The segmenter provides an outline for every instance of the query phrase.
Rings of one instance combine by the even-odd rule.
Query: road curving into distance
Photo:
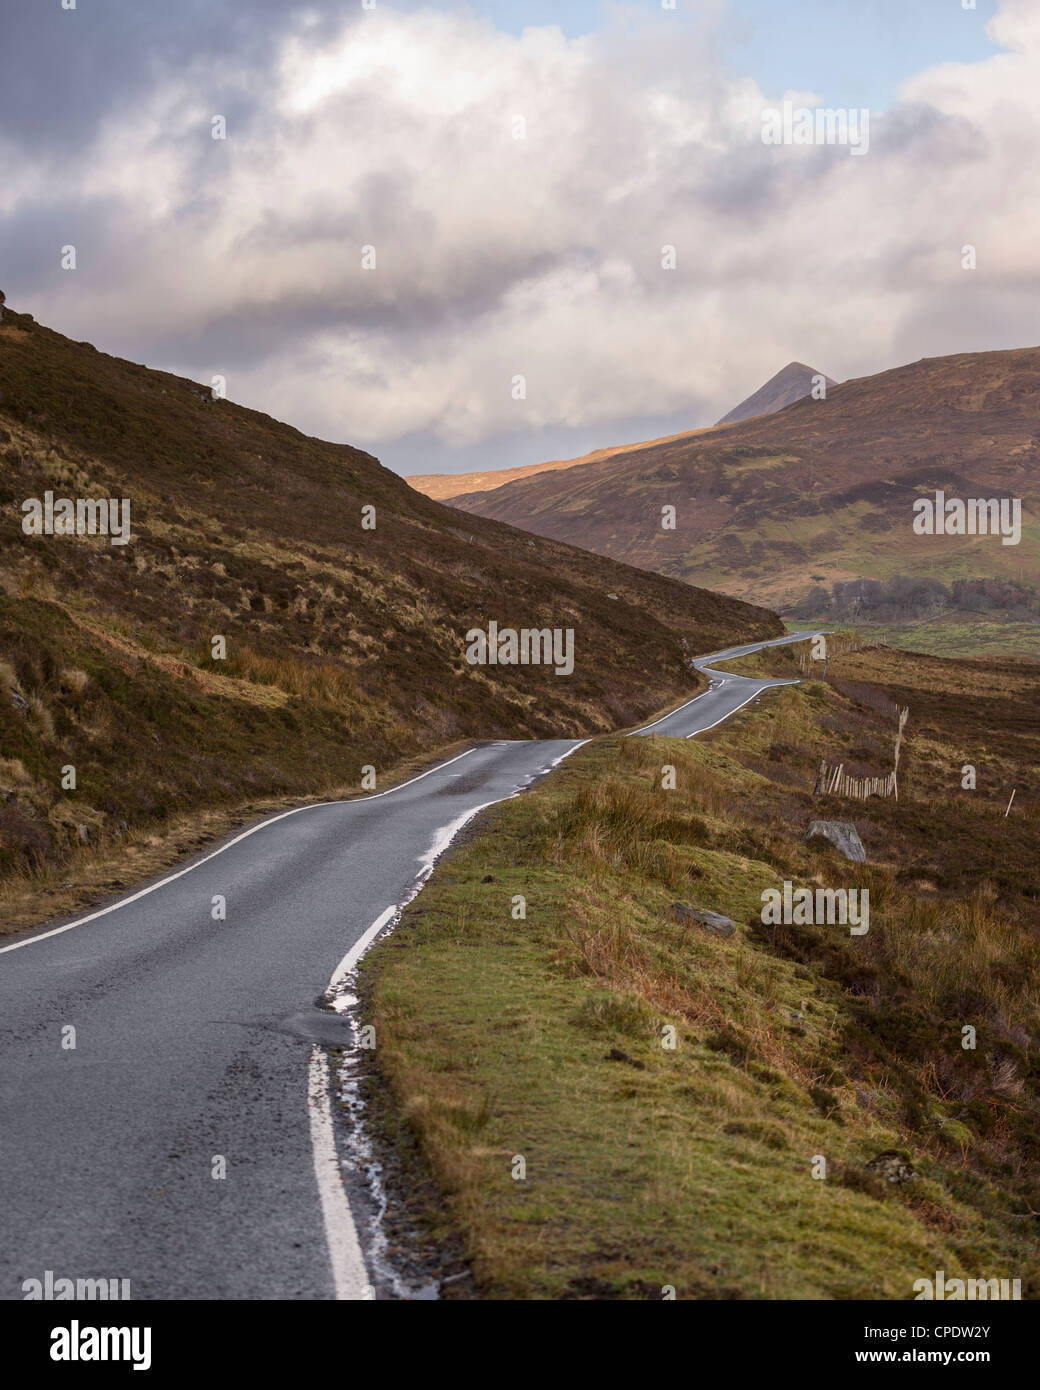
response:
[[[524,789],[581,746],[584,740],[484,742],[387,791],[350,801],[311,805],[267,819],[133,894],[73,921],[29,933],[0,947],[0,1299],[22,1299],[26,1279],[121,1279],[138,1299],[360,1299],[373,1295],[347,1193],[343,1140],[331,1090],[326,1047],[351,1042],[348,1017],[328,1008],[328,989],[347,979],[362,953],[427,879],[438,856],[477,812]],[[754,680],[715,670],[708,663],[812,636],[802,633],[697,659],[712,688],[635,734],[689,737],[707,730],[780,681]]]

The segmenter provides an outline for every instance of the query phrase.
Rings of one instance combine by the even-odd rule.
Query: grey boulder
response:
[[[866,854],[861,840],[854,824],[846,822],[814,820],[809,825],[804,838],[810,840],[818,836],[827,840],[848,859],[860,863],[866,862]]]
[[[689,904],[681,901],[677,901],[672,904],[670,909],[673,919],[684,925],[694,923],[723,938],[727,938],[733,935],[736,929],[734,922],[729,918],[714,912],[696,908]]]

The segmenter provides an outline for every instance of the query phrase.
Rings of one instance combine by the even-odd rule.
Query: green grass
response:
[[[859,629],[865,637],[875,637],[893,648],[944,657],[1022,657],[1040,661],[1040,624],[1025,622],[1005,622],[998,619],[970,621],[962,617],[933,622],[898,624],[862,624]]]
[[[991,802],[935,808],[928,762],[908,757],[907,801],[869,807],[892,830],[867,834],[873,863],[857,869],[801,842],[795,828],[817,810],[790,775],[842,735],[881,756],[889,736],[883,718],[813,683],[781,693],[705,741],[600,740],[526,795],[490,811],[362,966],[363,1003],[378,1032],[377,1074],[440,1194],[436,1222],[461,1238],[483,1297],[658,1298],[669,1284],[680,1298],[911,1298],[913,1280],[944,1270],[1020,1276],[1029,1297],[1038,1248],[1029,1212],[1039,1206],[1036,1078],[1040,966],[1035,905],[1024,888],[986,891],[990,849],[976,835],[975,897],[909,883],[904,869],[919,846],[946,853],[927,814],[946,815],[951,856],[958,855],[954,826],[1000,817]],[[872,891],[871,933],[855,940],[835,928],[765,929],[759,919],[762,889],[782,881],[850,883],[850,874]],[[739,928],[729,941],[671,920],[669,905],[677,897],[730,915]],[[919,1178],[892,1188],[865,1165],[887,1149],[906,1151]],[[1008,832],[1003,852],[1028,855],[1037,824],[1035,802]],[[974,1054],[959,1048],[961,1022],[977,1022],[983,1042]],[[677,790],[660,790],[662,765],[677,767]],[[511,917],[514,895],[526,897],[526,921]],[[811,1176],[816,1155],[827,1159],[826,1179]],[[676,1029],[676,1050],[661,1046],[665,1026]],[[511,1176],[517,1155],[527,1164],[523,1182]]]

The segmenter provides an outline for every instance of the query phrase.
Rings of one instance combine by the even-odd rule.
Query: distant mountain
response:
[[[815,381],[824,375],[800,362],[790,362],[756,391],[717,422],[720,426],[779,411],[809,395]],[[827,377],[823,377],[828,390],[837,383]]]
[[[400,761],[461,739],[571,736],[640,722],[692,688],[684,650],[699,652],[784,630],[774,614],[438,505],[357,448],[323,442],[191,383],[76,343],[7,307],[0,328],[0,872],[58,860],[78,844],[134,832],[210,806],[239,807],[256,798],[360,790],[363,765],[383,777]],[[465,661],[465,632],[492,622],[515,627],[575,629],[575,671],[562,680],[550,666],[472,666]],[[109,525],[107,499],[129,522],[129,535],[63,533],[62,500]],[[76,768],[76,788],[58,790],[65,764]],[[23,523],[42,518],[45,533],[29,534]]]
[[[691,438],[631,450],[578,469],[546,473],[452,500],[451,505],[576,544],[790,613],[823,587],[908,576],[944,583],[990,579],[1036,586],[1040,578],[1040,347],[932,358],[830,387],[824,400],[802,399],[780,411],[717,428]],[[942,491],[950,499],[1019,499],[1023,526],[1019,544],[1003,544],[1000,535],[915,534],[914,503]],[[661,527],[663,505],[676,507],[675,529]]]
[[[450,502],[456,497],[485,492],[546,472],[566,470],[592,463],[597,463],[624,454],[686,439],[707,433],[714,427],[704,427],[639,442],[606,447],[576,458],[550,461],[517,467],[461,474],[424,474],[408,476],[405,480],[416,490],[433,499]],[[790,363],[755,393],[720,421],[719,425],[777,411],[809,394],[817,373],[802,363]],[[836,384],[829,378],[825,378],[828,388]]]

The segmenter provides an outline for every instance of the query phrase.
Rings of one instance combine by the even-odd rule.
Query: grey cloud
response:
[[[0,99],[0,131],[16,134],[22,150],[39,157],[90,138],[103,118],[124,111],[172,72],[179,71],[199,57],[219,56],[231,70],[264,67],[281,38],[303,11],[313,10],[327,29],[343,19],[343,6],[335,0],[250,0],[248,5],[207,0],[80,0],[76,11],[63,11],[58,0],[3,0]]]

